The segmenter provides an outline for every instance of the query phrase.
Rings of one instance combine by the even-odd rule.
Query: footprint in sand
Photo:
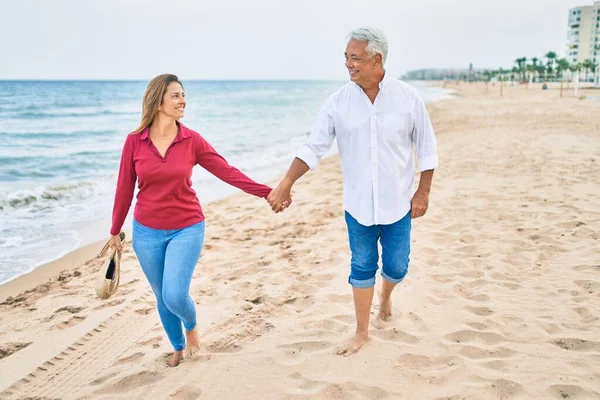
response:
[[[136,278],[133,279],[127,282],[121,283],[120,282],[120,286],[121,288],[130,286],[131,285],[140,281],[140,279]]]
[[[451,275],[433,274],[431,275],[430,275],[432,279],[439,283],[447,283],[452,281],[453,280],[453,276]]]
[[[464,308],[470,312],[477,315],[482,316],[486,316],[491,315],[495,312],[494,311],[488,307],[481,307],[465,306]]]
[[[346,332],[348,328],[348,324],[332,319],[325,319],[321,320],[308,323],[304,326],[306,330],[314,329],[332,332],[339,334]]]
[[[275,362],[283,366],[291,366],[296,365],[308,359],[314,354],[326,352],[331,352],[335,346],[332,342],[326,341],[304,341],[300,342],[285,345],[281,345],[276,348],[280,350],[273,358]]]
[[[467,323],[465,324],[472,328],[480,331],[484,331],[484,330],[488,329],[488,326],[482,323],[476,322],[470,322],[472,323]]]
[[[493,359],[501,359],[513,357],[514,355],[519,354],[515,351],[504,347],[495,348],[497,347],[489,348],[485,349],[470,345],[460,345],[462,346],[457,346],[458,350],[458,354],[469,359],[476,360],[492,358]]]
[[[85,320],[86,316],[79,316],[75,315],[67,320],[59,323],[53,326],[51,329],[66,329],[74,326]]]
[[[152,338],[140,341],[137,342],[137,345],[146,346],[150,346],[157,347],[154,345],[160,345],[161,342],[163,338],[162,336],[157,336]]]
[[[338,321],[340,321],[349,325],[354,324],[355,322],[355,318],[353,314],[339,314],[341,315],[336,315],[331,317],[331,319]]]
[[[440,300],[447,300],[453,298],[454,296],[450,293],[446,291],[433,288],[433,289],[430,290],[430,293],[435,296]]]
[[[289,394],[295,396],[292,398],[323,399],[338,399],[365,398],[382,399],[397,398],[399,393],[392,393],[375,386],[371,386],[363,385],[352,382],[348,382],[332,384],[324,381],[320,381],[307,378],[299,373],[293,373],[288,377],[292,382],[286,386],[290,387]]]
[[[155,309],[154,307],[149,307],[147,308],[139,308],[135,310],[135,314],[136,313],[140,315],[147,315]]]
[[[537,322],[536,320],[535,324],[537,325],[548,334],[556,334],[562,332],[562,329],[557,324],[551,323]]]
[[[177,389],[169,395],[169,399],[180,400],[195,400],[201,397],[202,391],[199,385],[195,384],[189,384]]]
[[[304,295],[306,296],[292,297],[287,299],[282,302],[282,304],[289,305],[293,307],[297,313],[305,312],[310,307],[315,304],[315,298],[311,295]]]
[[[203,362],[207,362],[212,359],[212,355],[206,352],[202,346],[201,352],[189,357],[184,358],[181,362],[181,364],[186,363]],[[168,352],[160,355],[155,359],[156,365],[161,367],[167,364],[167,363],[172,357],[174,353],[172,352]]]
[[[480,271],[470,270],[472,271],[469,271],[459,274],[462,278],[463,277],[471,279],[482,279],[486,272]]]
[[[154,371],[144,371],[126,376],[113,383],[105,385],[94,393],[99,394],[122,394],[132,390],[136,390],[143,386],[154,384],[164,379],[164,374]]]
[[[552,341],[550,343],[556,346],[566,350],[578,351],[587,352],[600,352],[600,342],[589,341],[587,340],[575,338],[560,338]]]
[[[477,342],[494,345],[502,342],[506,341],[505,337],[496,333],[490,332],[479,331],[469,330],[462,330],[455,332],[451,333],[443,336],[445,339],[453,343],[464,343]]]
[[[323,382],[308,379],[299,373],[295,372],[288,377],[294,382],[288,386],[295,388],[293,393],[297,394],[299,392],[305,395],[310,395],[318,392],[323,390],[327,385]]]
[[[506,362],[501,360],[492,360],[490,361],[486,361],[479,364],[480,365],[484,367],[495,371],[504,372],[509,371],[509,369]]]
[[[430,296],[426,296],[426,300],[430,303],[436,306],[438,306],[443,304],[447,301],[443,299],[439,300],[434,298]]]
[[[490,300],[490,296],[485,294],[477,294],[479,295],[474,295],[465,297],[467,300],[477,302],[486,302]]]
[[[410,369],[420,373],[436,371],[437,372],[452,368],[453,368],[457,365],[463,364],[463,361],[459,357],[453,356],[440,357],[432,356],[428,356],[423,354],[405,353],[400,356],[397,360],[396,367]]]
[[[115,362],[111,365],[113,366],[132,363],[142,358],[145,354],[141,352],[136,352],[136,353],[126,356],[120,358]]]
[[[12,343],[8,343],[2,344],[0,346],[0,359],[2,359],[11,355],[25,348],[31,344],[33,343],[31,342],[22,343],[14,342],[10,342]]]
[[[115,372],[111,373],[93,380],[89,383],[90,385],[94,386],[101,385],[108,381],[119,374],[119,372]]]
[[[585,293],[591,294],[596,292],[600,292],[600,281],[580,280],[578,280],[574,282],[574,283],[581,288],[587,292]]]
[[[410,334],[403,331],[397,328],[390,328],[371,332],[371,336],[378,339],[389,342],[397,342],[410,344],[414,344],[420,342],[421,338]]]
[[[594,314],[584,307],[576,307],[571,310],[575,313],[585,321],[588,322],[592,322],[598,320],[599,318]]]
[[[483,391],[485,393],[491,398],[502,399],[509,399],[520,398],[527,393],[523,387],[523,386],[516,382],[508,380],[502,379],[497,379],[488,384]],[[486,395],[481,397],[487,397]]]
[[[105,308],[112,307],[122,304],[125,300],[126,299],[122,298],[120,299],[114,299],[110,301],[102,303],[101,305],[95,307],[93,310],[100,310]]]
[[[571,385],[558,384],[549,386],[546,392],[550,398],[563,399],[595,399],[600,398],[600,391],[595,391],[587,390],[582,387],[578,385]]]
[[[413,312],[409,312],[406,316],[405,318],[407,318],[415,327],[418,331],[423,332],[429,332],[429,329],[425,323],[417,314]]]

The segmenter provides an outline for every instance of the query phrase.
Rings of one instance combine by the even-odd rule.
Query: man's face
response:
[[[368,44],[367,41],[357,40],[352,39],[348,42],[345,53],[345,65],[349,72],[350,78],[352,81],[360,85],[363,82],[374,80],[374,76],[381,64],[381,55],[370,56],[366,50]]]

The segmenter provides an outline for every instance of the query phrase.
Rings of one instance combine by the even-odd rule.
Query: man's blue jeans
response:
[[[369,288],[375,286],[375,276],[378,269],[379,256],[378,241],[382,244],[382,277],[392,283],[400,283],[407,274],[409,262],[410,246],[411,218],[409,212],[403,218],[393,224],[365,226],[359,223],[346,211],[345,216],[348,229],[350,250],[352,255],[351,262],[351,272],[348,282],[355,288]]]

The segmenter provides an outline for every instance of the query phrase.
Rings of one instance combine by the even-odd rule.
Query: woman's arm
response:
[[[236,168],[232,166],[203,138],[199,134],[194,138],[196,141],[195,145],[196,159],[196,163],[201,166],[221,180],[248,193],[261,198],[266,198],[272,189],[265,185],[257,183]]]
[[[127,138],[123,147],[114,202],[112,220],[112,226],[110,232],[111,235],[118,235],[120,232],[131,205],[137,176],[135,172],[133,157],[133,141],[137,139],[136,135],[131,134]]]

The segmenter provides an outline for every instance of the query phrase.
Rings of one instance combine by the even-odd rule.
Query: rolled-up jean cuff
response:
[[[184,327],[187,332],[188,330],[188,332],[193,330],[197,325],[197,324],[195,321],[191,326],[191,327],[188,325],[184,323]]]
[[[363,289],[370,288],[374,286],[376,281],[375,277],[365,280],[358,280],[350,278],[348,279],[348,283],[354,288],[358,288]]]
[[[395,279],[390,277],[387,275],[382,271],[381,275],[382,277],[383,278],[391,283],[396,284],[397,284],[403,281],[405,277],[405,276],[399,279]]]

